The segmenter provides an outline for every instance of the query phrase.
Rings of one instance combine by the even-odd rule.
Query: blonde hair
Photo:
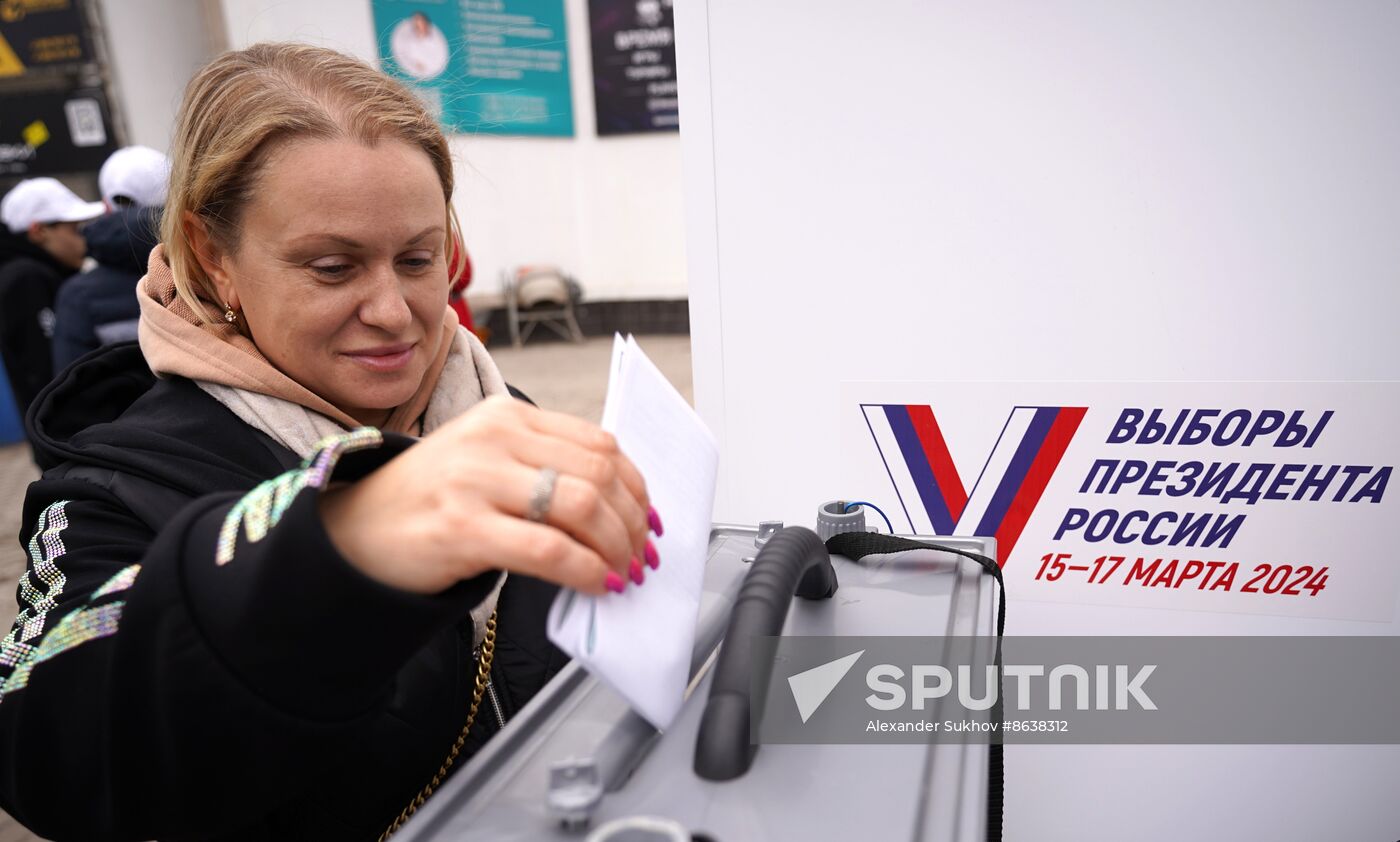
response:
[[[187,86],[173,139],[170,187],[162,225],[162,238],[179,297],[203,320],[214,321],[207,304],[219,302],[217,291],[203,269],[184,231],[187,213],[202,221],[213,240],[227,250],[237,249],[239,219],[258,186],[258,176],[271,148],[296,138],[352,139],[368,145],[389,137],[423,149],[437,172],[447,205],[448,263],[453,265],[460,242],[460,228],[452,203],[454,176],[447,140],[430,114],[402,84],[357,59],[326,48],[296,43],[264,43],[221,55],[198,72]]]

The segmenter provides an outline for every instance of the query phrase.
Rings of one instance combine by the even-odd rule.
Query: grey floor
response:
[[[542,341],[517,349],[494,346],[490,349],[508,382],[525,392],[542,408],[574,414],[596,422],[600,418],[607,384],[607,370],[611,349],[611,339],[591,339],[581,345]],[[26,445],[0,446],[0,547],[0,636],[7,632],[17,610],[16,597],[18,579],[25,570],[26,554],[17,539],[25,487],[38,476]],[[687,399],[693,400],[690,343],[686,336],[658,336],[637,338],[644,351]],[[28,842],[37,838],[0,811],[0,842]]]

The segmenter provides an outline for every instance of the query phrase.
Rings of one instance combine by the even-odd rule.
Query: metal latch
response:
[[[758,533],[753,540],[754,545],[756,549],[761,550],[772,537],[785,526],[782,521],[760,521],[758,525]],[[742,563],[752,563],[757,556],[741,557]]]
[[[603,794],[602,778],[597,764],[591,757],[582,760],[572,759],[553,764],[549,771],[549,786],[546,798],[547,809],[569,830],[578,830],[587,825]]]

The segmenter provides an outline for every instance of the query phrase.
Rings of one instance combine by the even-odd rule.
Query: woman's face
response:
[[[448,289],[445,222],[447,210],[440,183],[427,153],[403,142],[384,140],[371,147],[351,140],[298,140],[274,152],[258,177],[250,203],[243,212],[236,250],[220,255],[211,276],[227,304],[234,308],[261,352],[281,371],[363,424],[377,425],[415,393],[440,347]]]

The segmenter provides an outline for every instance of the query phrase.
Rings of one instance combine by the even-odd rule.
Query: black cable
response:
[[[1002,643],[1005,625],[1006,597],[1004,581],[1001,569],[995,560],[983,555],[951,547],[887,535],[865,532],[851,532],[834,535],[825,542],[829,552],[857,561],[868,555],[887,554],[919,549],[930,549],[953,554],[973,560],[995,579],[1000,591],[997,601],[995,664],[997,671],[997,699],[991,713],[998,726],[989,743],[988,795],[988,815],[987,838],[989,842],[1001,842],[1004,812],[1004,746],[1002,742],[1002,729],[1004,725]]]

